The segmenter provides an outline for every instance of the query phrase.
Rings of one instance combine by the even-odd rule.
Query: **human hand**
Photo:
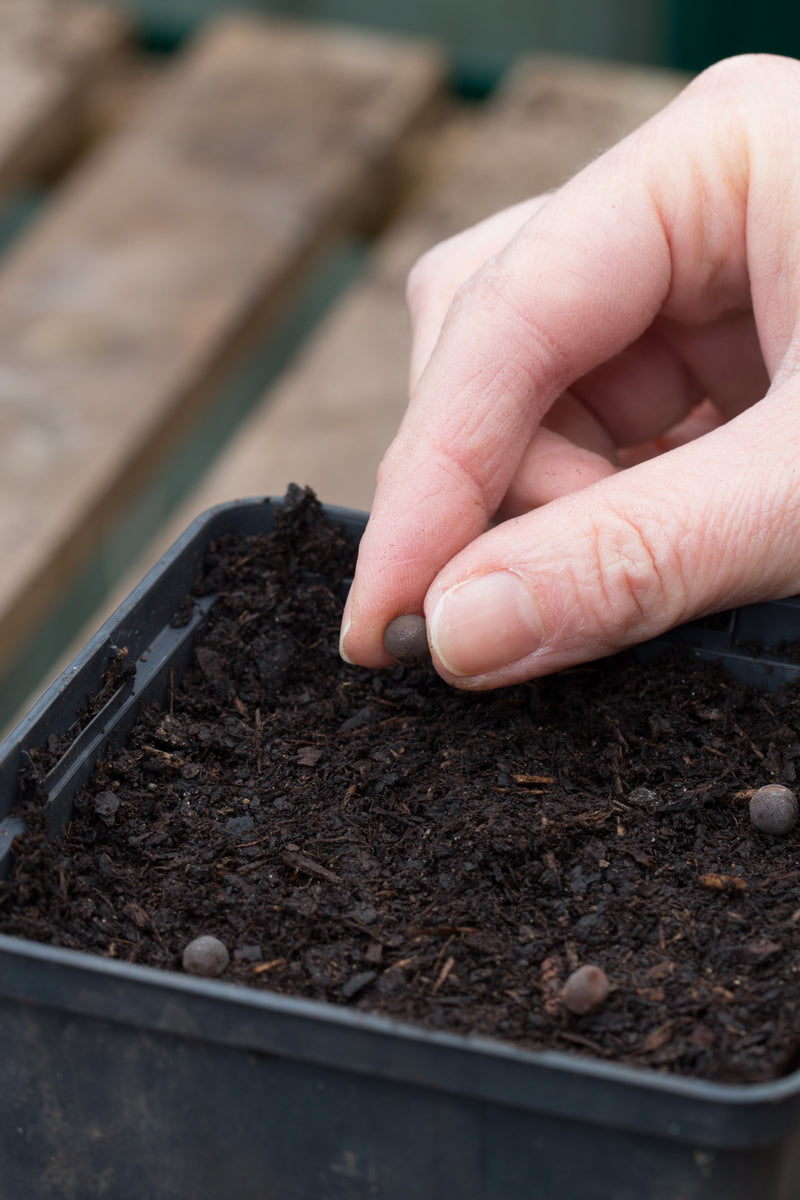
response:
[[[494,687],[533,677],[634,644],[706,611],[800,590],[800,64],[790,59],[750,55],[718,64],[697,78],[669,107],[554,193],[497,215],[421,259],[408,284],[413,333],[411,402],[396,438],[385,456],[343,624],[342,649],[348,659],[370,667],[391,662],[381,643],[385,627],[398,613],[425,611],[435,666],[446,680],[463,687]]]

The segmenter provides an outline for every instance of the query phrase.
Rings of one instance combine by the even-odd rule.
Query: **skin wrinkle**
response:
[[[561,559],[559,577],[562,601],[556,611],[543,610],[546,641],[530,653],[514,662],[471,677],[461,677],[452,681],[462,690],[479,691],[505,685],[517,678],[534,677],[542,673],[542,662],[546,672],[559,669],[571,663],[581,662],[612,652],[619,644],[615,639],[598,646],[595,641],[596,629],[581,603],[581,597],[585,592],[585,577],[578,577],[573,559]],[[591,654],[586,655],[585,646],[587,632],[592,638],[593,646]],[[546,564],[541,564],[541,570],[546,570]]]
[[[438,457],[439,463],[437,473],[452,478],[456,486],[462,486],[466,491],[474,494],[473,504],[487,519],[493,513],[491,492],[484,492],[480,485],[480,481],[474,479],[465,466],[452,454],[451,448],[431,447],[433,456]],[[437,492],[442,489],[437,488]]]
[[[514,329],[520,358],[531,360],[523,367],[519,364],[521,374],[528,379],[527,393],[530,398],[537,397],[536,418],[554,397],[550,394],[545,401],[541,380],[541,361],[557,360],[561,367],[561,373],[568,374],[568,364],[562,347],[556,344],[541,325],[528,310],[527,306],[512,299],[516,290],[513,280],[509,283],[507,274],[503,268],[501,256],[496,256],[494,270],[481,280],[481,297],[488,291],[490,302],[488,306],[474,297],[475,281],[470,281],[473,290],[469,293],[463,293],[462,300],[466,300],[471,307],[479,307],[481,319],[486,320],[486,307],[491,312],[495,325],[500,325],[507,337],[509,330]],[[453,316],[463,319],[463,314],[456,308]],[[502,313],[502,321],[497,320],[496,309]],[[522,334],[516,334],[518,328],[522,329]],[[548,391],[554,392],[552,383]],[[564,388],[557,387],[556,394]],[[534,418],[529,418],[531,425]]]
[[[756,598],[753,586],[740,587],[732,597],[731,588],[736,575],[738,549],[746,540],[759,586],[774,574],[776,567],[783,573],[788,556],[797,561],[797,552],[792,543],[791,528],[797,529],[798,501],[794,502],[796,514],[788,523],[785,496],[775,496],[770,480],[797,469],[792,462],[790,447],[785,450],[785,462],[776,457],[773,445],[770,453],[761,454],[751,438],[749,426],[752,413],[748,412],[743,419],[735,419],[719,429],[716,436],[729,443],[727,457],[732,471],[741,484],[733,495],[721,477],[716,480],[716,489],[723,503],[717,503],[713,490],[705,498],[709,513],[724,514],[724,520],[701,522],[703,529],[713,528],[713,542],[700,545],[690,535],[691,555],[687,553],[686,543],[676,545],[677,561],[683,563],[684,571],[691,570],[696,562],[702,563],[707,594],[710,598],[703,611],[712,612],[735,603],[746,603]],[[776,539],[789,538],[789,546],[784,550]],[[785,594],[797,591],[799,580]]]
[[[761,565],[762,575],[768,577],[785,573],[787,563],[792,563],[792,575],[785,596],[800,591],[800,549],[796,533],[800,521],[800,438],[790,419],[799,415],[800,397],[796,380],[791,390],[797,395],[790,418],[776,396],[770,397],[769,402],[780,404],[778,417],[782,424],[788,425],[780,454],[776,454],[774,444],[760,445],[761,441],[768,442],[767,430],[763,429],[750,441],[739,430],[740,422],[733,422],[727,428],[743,445],[743,458],[747,468],[742,473],[744,486],[739,492],[739,497],[748,495],[758,500],[758,505],[731,504],[726,513],[726,528],[734,525],[737,512],[743,512],[738,528],[749,528],[751,541],[760,551],[756,562]],[[770,482],[775,477],[794,481],[794,485],[777,494]],[[738,529],[731,535],[734,546],[740,535]]]
[[[746,301],[749,296],[749,280],[744,233],[746,206],[746,175],[742,172],[749,158],[743,152],[746,145],[746,127],[742,118],[741,101],[738,97],[735,106],[715,107],[713,126],[713,161],[708,148],[695,145],[691,165],[691,180],[696,193],[694,207],[699,219],[696,242],[688,251],[695,278],[693,289],[710,298],[715,317],[728,309],[742,306],[742,292]],[[705,279],[696,280],[697,262],[706,260]],[[731,253],[731,246],[742,246],[742,252],[735,258]],[[735,160],[741,165],[735,170],[731,165]]]
[[[506,403],[498,408],[481,407],[471,412],[460,406],[455,407],[452,420],[442,427],[441,433],[430,449],[439,455],[442,461],[455,463],[469,486],[475,486],[469,464],[478,447],[483,449],[483,473],[489,476],[484,487],[478,487],[487,517],[494,514],[516,472],[525,449],[536,427],[539,413],[545,402],[536,366],[530,364],[533,358],[537,365],[541,358],[532,354],[532,343],[537,339],[552,353],[553,348],[538,325],[528,320],[526,328],[530,340],[513,356],[506,356],[500,361],[489,359],[483,366],[483,372],[462,381],[462,388],[469,393],[477,391],[482,394],[516,398],[523,393],[531,398],[539,395],[539,402],[522,407]],[[516,458],[504,448],[509,442],[517,451]],[[484,434],[487,424],[491,425],[490,438]],[[494,455],[487,447],[497,447]]]
[[[744,263],[740,267],[738,277],[723,286],[719,282],[729,271],[730,263],[709,261],[709,237],[705,222],[688,230],[686,220],[674,221],[671,213],[680,211],[681,199],[671,184],[662,184],[659,189],[654,189],[654,202],[668,246],[672,270],[671,281],[660,311],[662,316],[680,323],[702,325],[718,317],[725,309],[740,303],[747,294],[749,282]],[[697,219],[701,218],[702,212],[699,205],[693,208]],[[698,285],[697,276],[702,271],[704,278],[702,284]],[[708,187],[704,180],[703,191],[707,193]],[[670,191],[668,196],[661,194],[666,190]],[[675,232],[670,231],[674,223]]]
[[[426,449],[427,466],[430,462],[435,468],[431,471],[425,470],[419,472],[418,479],[436,479],[437,483],[435,491],[423,489],[418,495],[409,501],[411,514],[418,507],[423,515],[422,521],[415,524],[420,538],[430,537],[429,525],[432,513],[436,508],[429,503],[445,490],[446,481],[451,480],[454,486],[463,487],[475,495],[474,505],[483,512],[487,512],[487,498],[482,494],[478,483],[460,463],[457,459],[445,450],[432,446]],[[421,553],[413,557],[421,557]]]
[[[603,631],[608,617],[612,617],[617,628],[628,628],[638,616],[640,629],[647,629],[662,620],[665,611],[679,613],[686,601],[683,593],[679,606],[665,590],[664,575],[658,566],[658,557],[644,532],[629,515],[620,512],[609,506],[603,514],[603,521],[599,523],[590,517],[589,529],[586,535],[593,556],[594,574],[603,603],[594,615],[594,624]],[[633,614],[620,621],[619,612],[621,607]],[[653,580],[658,586],[653,595]]]
[[[447,481],[452,481],[452,485],[472,493],[471,502],[464,503],[463,508],[472,507],[476,510],[475,536],[484,530],[493,510],[489,508],[490,498],[483,495],[477,481],[452,457],[430,446],[428,463],[435,463],[435,469],[420,472],[420,479],[436,479],[436,493],[422,490],[411,504],[408,512],[415,526],[414,553],[393,560],[393,569],[397,562],[404,577],[403,565],[418,561],[426,564],[432,545],[440,546],[446,543],[450,524],[438,516],[440,506],[438,502],[443,492],[447,490]],[[426,573],[426,588],[436,575],[436,570]],[[414,514],[419,511],[419,520],[414,521]],[[401,605],[395,615],[405,611]]]
[[[592,603],[590,616],[586,603],[591,584],[596,584],[610,614],[618,610],[620,595],[645,619],[649,627],[663,623],[664,612],[669,613],[669,624],[675,624],[684,618],[689,588],[680,565],[680,552],[675,544],[664,542],[665,548],[656,553],[646,532],[637,525],[631,516],[608,508],[616,520],[612,526],[597,525],[588,496],[576,510],[577,496],[565,515],[565,523],[577,531],[573,543],[592,547],[594,568],[587,569],[586,555],[558,563],[559,605],[564,620],[574,621],[576,611],[585,614],[581,628],[603,629],[603,642],[610,644],[602,621],[598,621],[596,601]],[[641,574],[642,552],[649,563],[658,582],[655,599],[649,601],[637,584],[636,573]],[[526,562],[522,573],[532,580],[553,570],[546,558]],[[547,625],[552,630],[559,628],[555,612],[542,596],[542,606],[547,615]],[[647,499],[642,492],[646,511],[657,510],[660,497],[657,493]],[[676,581],[676,590],[667,597],[665,579],[674,577]],[[603,567],[604,562],[620,570],[620,576],[610,580],[608,566]],[[581,564],[581,577],[576,576],[575,561]],[[623,566],[625,560],[635,565],[635,570]],[[616,546],[613,554],[608,551],[608,541]],[[632,618],[628,617],[623,624],[628,628]],[[495,568],[509,564],[494,562]]]
[[[746,259],[731,263],[730,246],[744,243],[729,227],[730,217],[738,215],[739,226],[745,213],[747,154],[742,152],[746,146],[745,123],[741,117],[743,102],[740,89],[731,90],[726,80],[722,102],[707,93],[706,80],[713,72],[713,67],[702,79],[704,106],[718,114],[728,134],[728,143],[736,132],[737,157],[742,160],[736,174],[729,168],[730,144],[725,152],[719,144],[717,119],[702,124],[703,133],[712,125],[715,132],[715,153],[711,155],[707,144],[696,145],[696,123],[690,125],[691,134],[683,133],[678,159],[688,159],[689,180],[683,173],[676,178],[670,173],[650,178],[650,195],[668,246],[672,270],[669,288],[664,297],[662,315],[702,322],[730,305],[725,299],[732,289],[739,303],[749,284]],[[658,139],[668,108],[638,133]],[[687,87],[675,103],[681,107],[692,102],[694,90],[702,85],[697,80]],[[725,196],[728,201],[728,221],[721,221],[721,208],[710,200],[715,194]],[[687,226],[685,196],[691,195],[694,220],[690,231]],[[732,274],[732,282],[718,282]]]
[[[775,206],[789,212],[798,207],[793,182],[785,173],[781,182],[774,173],[783,166],[783,156],[773,154],[774,147],[770,146],[766,165],[759,150],[765,114],[775,113],[776,105],[781,108],[787,136],[791,137],[793,124],[797,135],[797,113],[800,106],[800,70],[795,62],[763,54],[754,60],[769,66],[770,70],[753,72],[745,70],[742,77],[749,103],[736,108],[745,135],[741,139],[743,189],[740,198],[741,211],[746,214],[741,235],[745,252],[752,307],[768,372],[774,378],[788,340],[788,331],[775,332],[773,315],[785,271],[794,270],[782,239],[775,239],[773,253],[768,257],[763,243],[774,238]],[[776,87],[775,81],[778,70],[788,77],[792,99],[785,101],[783,89]],[[768,184],[762,184],[754,193],[755,179],[768,175]],[[753,256],[759,261],[755,280],[751,281]],[[798,311],[797,306],[783,306],[783,312]],[[789,218],[788,229],[796,228],[796,223]],[[773,347],[776,339],[781,347],[776,351]],[[781,223],[786,230],[786,218]]]

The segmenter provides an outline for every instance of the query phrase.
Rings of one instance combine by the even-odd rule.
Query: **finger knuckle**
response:
[[[638,635],[648,636],[679,622],[686,608],[687,596],[679,556],[673,549],[661,526],[651,520],[638,520],[625,514],[604,512],[591,521],[589,531],[593,568],[593,587],[589,590],[590,601],[595,609],[594,616],[599,626],[615,633],[627,627],[635,628]]]
[[[763,96],[769,105],[774,105],[777,97],[788,91],[794,98],[800,88],[800,63],[788,57],[761,53],[745,53],[720,60],[703,70],[686,89],[687,96],[700,95],[716,109],[728,113],[741,111]]]

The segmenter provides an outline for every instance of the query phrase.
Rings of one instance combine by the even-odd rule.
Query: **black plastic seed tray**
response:
[[[0,1196],[5,1200],[188,1200],[368,1200],[746,1200],[793,1200],[800,1195],[800,1073],[769,1084],[727,1087],[551,1053],[531,1053],[493,1042],[413,1029],[381,1018],[0,936]],[[72,740],[48,778],[50,826],[58,830],[69,818],[72,801],[110,739],[124,740],[143,697],[165,695],[186,664],[213,598],[197,602],[187,624],[169,624],[188,592],[208,543],[225,531],[249,533],[271,529],[275,503],[251,501],[215,509],[196,521],[0,747],[0,855],[7,857],[20,825],[14,811],[26,750],[72,730]],[[687,627],[642,649],[649,656],[669,639],[687,641],[701,656],[722,658],[736,673],[769,685],[797,673],[797,666],[776,648],[800,633],[800,604],[789,601],[749,607],[722,619]],[[123,651],[130,669],[93,716],[85,715]],[[355,540],[363,527],[363,515],[329,508]]]
[[[772,690],[785,683],[800,680],[800,597],[795,597],[746,605],[700,621],[685,624],[638,648],[640,657],[654,658],[666,645],[678,643],[688,647],[702,659],[722,662],[733,675],[743,682]]]

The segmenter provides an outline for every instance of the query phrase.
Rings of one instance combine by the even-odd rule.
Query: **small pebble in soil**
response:
[[[577,1015],[585,1015],[601,1007],[607,998],[610,988],[608,977],[601,967],[593,964],[584,964],[576,969],[567,979],[562,991],[562,1002],[569,1011]]]
[[[659,805],[659,796],[657,792],[645,786],[639,786],[632,789],[628,796],[629,803],[652,809],[657,809]]]
[[[778,835],[788,833],[798,821],[798,804],[794,793],[784,785],[770,784],[756,790],[750,800],[749,810],[752,823],[762,832]]]
[[[428,660],[429,652],[425,619],[421,615],[407,614],[397,617],[389,623],[384,634],[384,646],[387,651],[401,665],[418,665]]]
[[[209,935],[202,935],[189,942],[184,949],[182,957],[183,969],[190,974],[206,977],[218,977],[227,969],[229,962],[229,954],[224,944],[216,937]]]

